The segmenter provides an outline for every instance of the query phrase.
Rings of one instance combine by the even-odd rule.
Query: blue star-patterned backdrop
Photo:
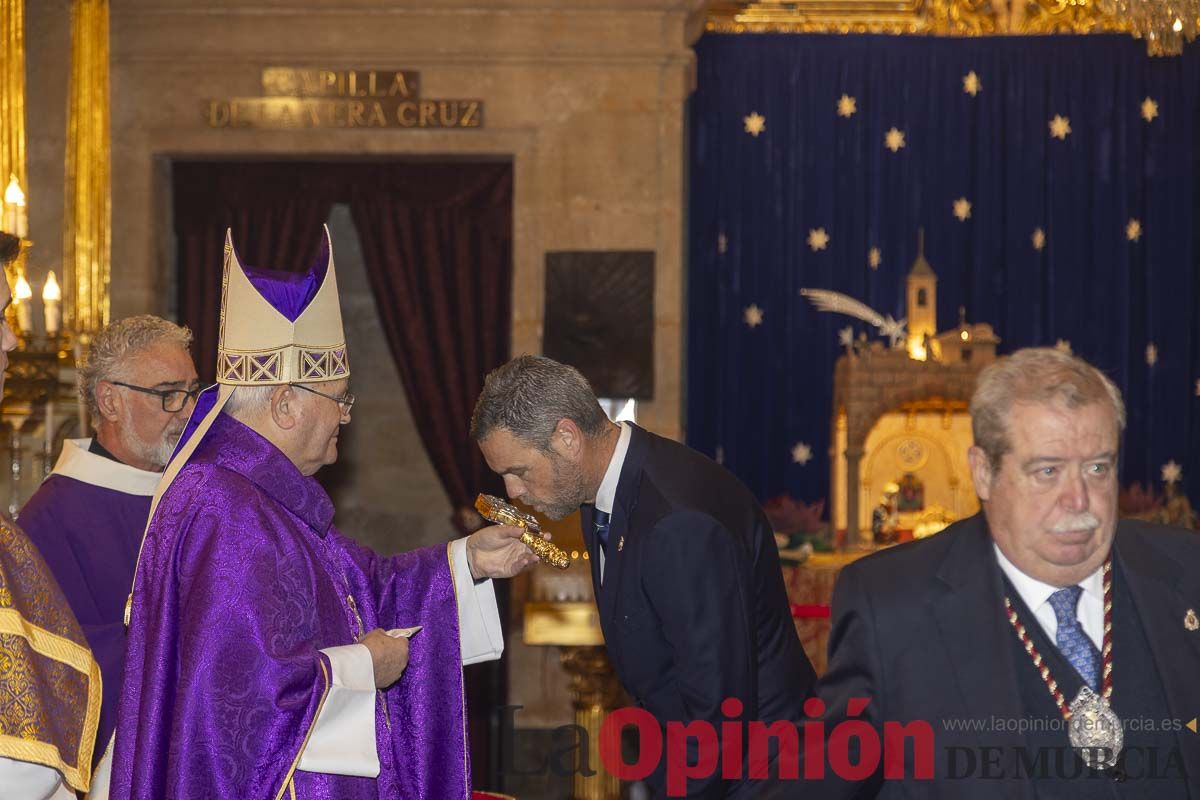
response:
[[[1194,503],[1200,486],[1200,277],[1198,262],[1200,48],[1178,57],[1149,57],[1144,43],[1125,36],[999,37],[976,39],[876,36],[706,35],[698,41],[698,86],[690,102],[690,142],[686,432],[689,444],[725,463],[763,499],[785,493],[810,502],[828,496],[833,366],[839,354],[838,331],[850,324],[878,339],[875,329],[850,317],[820,312],[798,293],[802,286],[841,291],[898,320],[905,316],[904,279],[917,254],[918,229],[924,228],[924,254],[938,275],[938,329],[954,327],[964,306],[968,321],[991,323],[1002,341],[998,351],[1064,342],[1113,378],[1125,393],[1129,420],[1124,442],[1121,482],[1161,487],[1161,468],[1169,460],[1179,463]]]

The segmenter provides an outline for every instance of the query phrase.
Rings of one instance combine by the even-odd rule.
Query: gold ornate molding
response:
[[[75,0],[72,11],[72,57],[69,93],[65,188],[66,199],[64,233],[65,322],[68,329],[82,336],[97,332],[108,323],[109,307],[111,212],[109,91],[109,0]]]
[[[724,33],[872,33],[971,36],[1023,34],[1125,32],[1129,26],[1098,9],[1096,0],[756,0],[750,1],[717,1],[710,9],[705,30]]]
[[[15,175],[22,187],[28,188],[26,170],[25,97],[24,0],[0,0],[0,183],[7,185],[10,175]]]
[[[1014,32],[1024,34],[1075,34],[1121,32],[1130,32],[1128,24],[1104,12],[1094,0],[1028,0],[1023,5],[1023,13]]]

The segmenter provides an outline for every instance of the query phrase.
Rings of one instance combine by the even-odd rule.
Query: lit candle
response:
[[[60,308],[61,292],[53,271],[50,271],[43,289],[42,296],[44,307],[45,327],[48,336],[56,336],[60,327],[61,317]]]
[[[5,230],[21,238],[25,238],[28,233],[28,222],[25,196],[15,175],[12,175],[4,194],[4,207],[5,213],[4,226]]]
[[[29,301],[33,295],[32,290],[24,275],[20,275],[17,280],[14,295],[14,304],[16,308],[19,329],[21,333],[27,333],[31,328],[31,305]]]

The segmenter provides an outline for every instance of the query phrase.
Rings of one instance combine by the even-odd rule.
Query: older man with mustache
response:
[[[21,510],[20,521],[60,583],[102,669],[104,695],[94,759],[98,761],[113,730],[125,645],[123,610],[133,578],[139,543],[148,518],[152,495],[194,406],[200,383],[189,351],[191,335],[187,328],[149,314],[114,321],[98,334],[79,373],[79,390],[95,424],[95,438],[67,440],[53,472]]]
[[[1051,349],[1024,349],[982,370],[970,407],[975,441],[967,456],[983,512],[932,537],[865,557],[842,571],[834,596],[829,668],[818,688],[830,737],[828,765],[846,764],[847,737],[835,733],[848,718],[870,722],[885,753],[864,744],[858,780],[827,796],[1018,798],[1154,797],[1163,800],[1200,796],[1200,737],[1187,728],[1200,709],[1200,535],[1118,518],[1118,452],[1126,414],[1119,390],[1105,375],[1079,358]],[[915,747],[887,734],[889,723],[914,723]]]

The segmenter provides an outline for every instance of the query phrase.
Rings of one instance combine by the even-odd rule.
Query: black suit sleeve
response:
[[[852,565],[842,570],[836,583],[832,602],[833,618],[828,647],[828,667],[817,686],[817,694],[826,708],[822,717],[827,745],[836,726],[846,721],[866,721],[882,742],[884,675],[879,656],[880,650],[877,639],[877,620],[871,597],[862,584],[859,571]],[[860,783],[848,783],[839,779],[830,767],[828,750],[825,754],[825,776],[822,797],[874,797],[881,787],[882,770],[878,767],[870,778]],[[863,699],[868,701],[865,708],[854,714],[848,714],[852,702],[861,707]],[[851,753],[849,761],[859,763],[857,753]]]
[[[757,698],[754,632],[751,624],[752,598],[748,596],[749,557],[734,536],[708,515],[690,510],[669,515],[658,522],[645,546],[643,588],[661,624],[671,652],[673,667],[682,705],[680,722],[707,721],[718,734],[717,767],[711,779],[688,782],[688,797],[720,796],[720,734],[722,721],[755,719]],[[744,713],[731,718],[722,713],[721,704],[727,697],[741,700]],[[699,755],[697,740],[688,739],[687,764],[696,764]]]

